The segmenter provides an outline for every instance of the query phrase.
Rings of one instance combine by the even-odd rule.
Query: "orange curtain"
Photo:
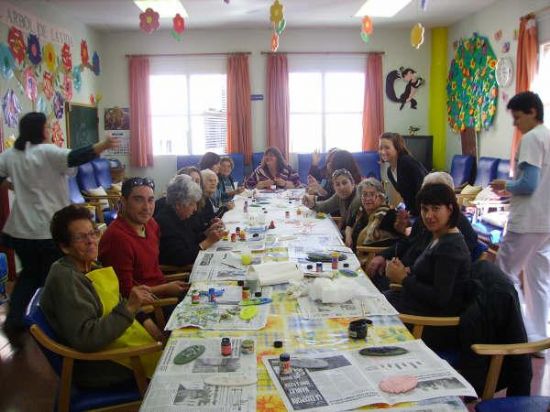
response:
[[[252,150],[252,134],[251,111],[251,93],[248,60],[248,56],[244,54],[235,54],[228,57],[227,91],[228,95],[227,120],[227,133],[228,151],[231,153],[243,153],[246,165],[251,162]]]
[[[536,16],[530,14],[521,18],[520,21],[516,62],[516,94],[530,90],[531,85],[537,72],[538,66],[538,48]],[[522,134],[515,127],[512,145],[511,156],[511,164],[514,165],[515,156],[521,140]]]
[[[363,119],[362,123],[363,127],[363,136],[362,147],[364,151],[374,151],[378,150],[378,139],[384,130],[383,84],[382,63],[382,55],[378,53],[368,54],[366,64],[364,94],[364,98]]]
[[[269,54],[267,60],[267,145],[278,147],[288,161],[289,149],[289,80],[287,56],[284,54]]]
[[[153,153],[152,136],[151,117],[149,75],[150,70],[149,65],[149,59],[142,57],[131,57],[129,60],[129,80],[130,102],[130,131],[131,135],[130,144],[130,163],[132,166],[143,167],[153,166]]]

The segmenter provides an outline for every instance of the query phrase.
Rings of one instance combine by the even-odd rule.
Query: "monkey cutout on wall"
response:
[[[401,103],[400,110],[402,110],[405,105],[410,102],[410,107],[413,109],[417,109],[417,102],[414,98],[418,88],[424,84],[425,82],[423,78],[417,76],[417,72],[411,68],[400,67],[399,69],[389,72],[386,78],[386,94],[389,100],[397,103]],[[395,88],[395,80],[402,79],[406,84],[404,92],[398,97]]]

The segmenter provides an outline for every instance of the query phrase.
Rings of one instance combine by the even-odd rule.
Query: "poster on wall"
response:
[[[411,109],[417,109],[418,101],[414,98],[417,91],[425,82],[423,78],[418,76],[417,72],[413,69],[409,67],[401,67],[397,70],[394,70],[388,73],[386,77],[386,82],[385,89],[387,98],[391,101],[400,104],[400,111],[409,103]],[[396,82],[401,79],[405,84],[404,89],[401,87],[396,87]],[[398,98],[398,90],[404,90],[400,92]]]
[[[129,108],[112,107],[114,108],[106,108],[104,111],[104,126],[105,130],[130,130],[130,119]]]

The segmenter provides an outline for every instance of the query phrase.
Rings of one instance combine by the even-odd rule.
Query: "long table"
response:
[[[366,342],[348,339],[349,318],[315,319],[305,319],[300,316],[296,299],[288,298],[284,287],[276,287],[271,296],[273,300],[270,313],[265,328],[257,331],[226,331],[185,328],[173,331],[167,345],[169,348],[178,339],[194,338],[251,337],[256,338],[257,384],[256,411],[282,411],[287,410],[262,361],[263,356],[280,354],[281,350],[274,348],[274,341],[282,341],[286,352],[316,349],[320,350],[329,349],[347,350],[364,348]],[[274,223],[276,227],[267,232],[270,237],[267,241],[276,241],[270,247],[258,246],[258,242],[250,238],[243,242],[220,241],[209,250],[215,251],[246,248],[266,257],[266,250],[271,250],[275,247],[282,251],[310,245],[320,247],[344,246],[336,224],[329,218],[321,219],[299,203],[300,191],[287,191],[282,193],[259,194],[258,201],[252,203],[251,199],[237,198],[234,209],[225,214],[224,221],[228,230],[232,232],[237,228]],[[369,327],[367,341],[370,346],[398,343],[413,340],[412,336],[397,316],[372,316],[373,325]],[[438,398],[432,410],[458,411],[466,411],[465,406],[458,397]],[[141,410],[152,411],[160,411],[164,408],[155,408],[149,398],[160,390],[154,375]],[[416,409],[414,402],[407,405],[399,405],[399,408],[410,407],[406,410],[431,410],[427,404],[420,409]],[[248,212],[244,213],[244,201],[248,201]],[[364,409],[376,409],[376,405],[372,405]],[[361,272],[367,282],[374,288],[366,276]],[[197,263],[190,278],[197,271]]]

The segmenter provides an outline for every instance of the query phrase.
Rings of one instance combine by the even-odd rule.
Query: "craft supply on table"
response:
[[[250,299],[251,295],[250,296],[250,291],[249,287],[243,287],[242,290],[242,301],[246,301]]]
[[[199,304],[200,302],[200,292],[198,290],[194,290],[192,293],[191,298],[192,304]]]
[[[366,339],[367,335],[368,325],[372,325],[372,321],[368,319],[361,319],[350,322],[348,329],[348,334],[351,339]]]
[[[183,350],[174,357],[174,364],[181,365],[188,363],[196,359],[202,355],[205,351],[205,345],[191,345]]]
[[[398,394],[408,392],[417,387],[418,381],[416,377],[407,375],[397,376],[389,377],[384,379],[379,382],[379,388],[383,391],[387,393]]]
[[[359,354],[363,356],[376,356],[380,357],[391,356],[397,356],[402,355],[408,353],[408,350],[404,348],[395,346],[382,346],[380,347],[370,347],[364,348],[359,351]]]
[[[249,306],[243,306],[240,311],[239,315],[242,320],[246,320],[247,321],[252,319],[258,314],[258,310],[257,305],[251,305]]]
[[[254,340],[250,339],[246,339],[242,341],[241,346],[241,353],[244,354],[250,354],[254,353]]]
[[[338,269],[338,265],[340,253],[336,251],[332,251],[331,254],[331,266],[332,270],[336,270]]]
[[[222,338],[221,345],[221,355],[224,356],[231,356],[232,352],[232,347],[231,342],[229,338]]]
[[[258,298],[253,298],[241,301],[239,304],[241,306],[262,305],[265,304],[272,303],[272,299],[270,298],[264,297],[260,297]]]
[[[291,373],[292,371],[291,365],[290,356],[288,353],[284,353],[279,356],[279,371],[280,375],[287,375]]]

